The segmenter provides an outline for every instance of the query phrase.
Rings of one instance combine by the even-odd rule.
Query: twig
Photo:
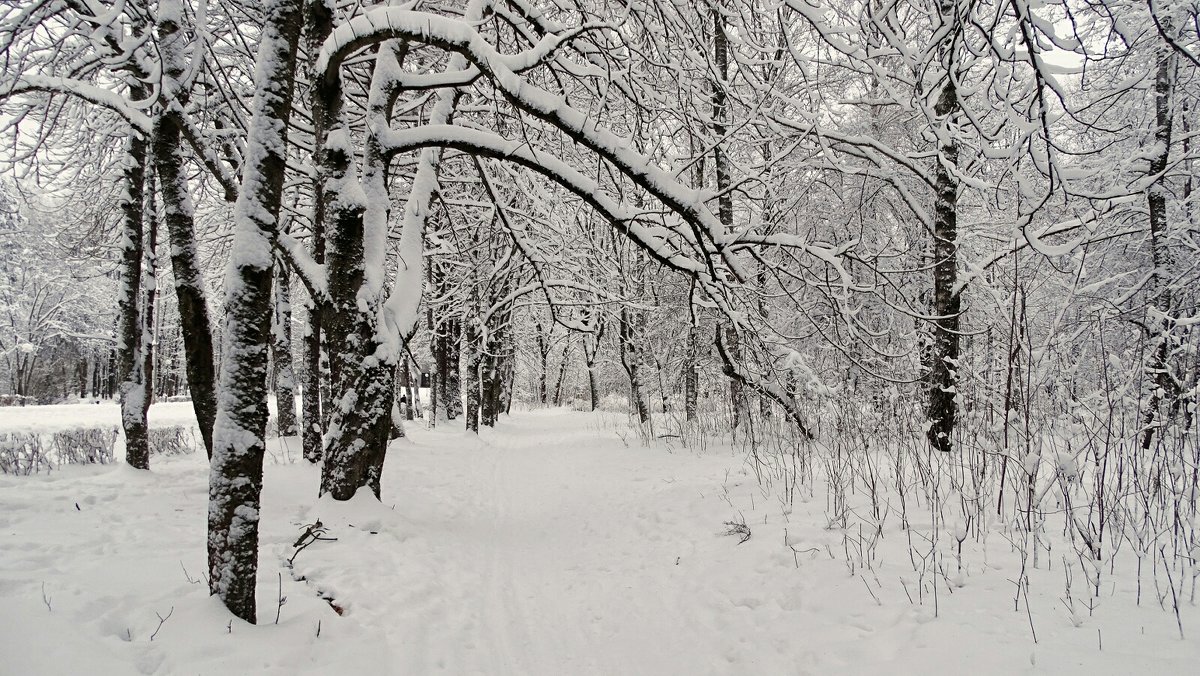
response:
[[[1024,583],[1021,587],[1025,601],[1026,611],[1027,609],[1027,615],[1034,643],[1038,643],[1035,630],[1028,598],[1028,579],[1026,576]]]
[[[49,612],[52,612],[51,597],[47,596],[45,588],[46,586],[43,580],[41,587],[42,599],[47,608]]]
[[[279,586],[277,610],[275,621],[276,626],[279,622],[281,609],[283,604],[286,603],[286,598],[282,594],[282,575],[280,571],[278,574],[278,582]]]
[[[305,531],[297,540],[293,545],[297,549],[288,560],[288,566],[292,565],[297,555],[306,548],[318,540],[323,541],[336,541],[338,538],[331,538],[321,537],[328,531],[318,519],[314,524],[310,524],[305,527]]]
[[[865,578],[860,575],[860,578],[876,602],[878,606],[882,606],[881,602],[875,593],[871,588]]]
[[[744,520],[741,522],[728,521],[724,524],[729,527],[725,534],[726,535],[739,535],[740,537],[738,544],[739,545],[749,540],[752,534],[750,529]]]
[[[1182,625],[1178,601],[1178,597],[1171,573],[1170,566],[1165,555],[1166,544],[1160,550],[1164,565],[1164,570],[1167,576],[1172,599],[1174,612],[1181,641],[1184,640],[1184,633]]]
[[[173,614],[174,607],[172,606],[167,616],[163,616],[156,611],[156,615],[157,615],[160,621],[157,628],[151,635],[149,640],[153,641],[155,637],[167,619],[169,619]]]
[[[190,584],[200,584],[201,580],[193,579],[189,574],[181,559],[180,561],[180,565],[186,580]]]

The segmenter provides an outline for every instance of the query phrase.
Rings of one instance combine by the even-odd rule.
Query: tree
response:
[[[223,338],[223,355],[209,490],[208,547],[209,587],[234,615],[250,623],[256,623],[255,589],[267,407],[267,376],[274,242],[279,236],[279,216],[286,168],[286,144],[302,19],[300,0],[280,0],[268,6],[258,49],[254,96],[241,185],[234,211],[234,246],[226,279],[226,317]]]

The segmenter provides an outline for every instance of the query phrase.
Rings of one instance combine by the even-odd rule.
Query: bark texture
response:
[[[226,310],[220,390],[209,486],[208,541],[209,588],[234,615],[250,623],[256,623],[255,590],[263,464],[267,418],[267,376],[271,318],[272,242],[278,237],[278,218],[286,169],[285,161],[286,139],[296,72],[296,55],[302,22],[301,0],[278,0],[268,5],[256,62],[254,92],[241,188],[234,211],[234,241],[226,281]]]
[[[183,86],[186,71],[185,36],[179,25],[180,15],[177,2],[169,2],[162,5],[158,26],[158,42],[164,70],[163,109],[154,122],[152,152],[162,198],[163,214],[171,245],[171,260],[182,330],[187,378],[194,410],[206,451],[211,459],[213,450],[213,431],[216,414],[216,382],[212,331],[206,299],[206,288],[200,268],[195,238],[194,215],[181,147],[181,135],[184,124],[182,111],[187,99]]]
[[[305,459],[314,464],[322,460],[325,413],[322,392],[322,347],[324,310],[316,299],[309,298],[307,302],[308,325],[304,337],[304,360],[302,394],[302,446]],[[312,121],[314,150],[312,160],[317,172],[313,179],[312,254],[315,263],[325,263],[325,225],[326,201],[324,195],[325,177],[322,152],[325,142],[330,108],[340,104],[323,86],[313,86],[310,91],[309,104]],[[333,23],[332,5],[324,0],[307,0],[305,7],[305,43],[310,60],[308,64],[309,82],[320,82],[314,70],[314,62],[322,44],[332,31]]]
[[[934,111],[942,122],[938,145],[938,159],[935,170],[935,196],[933,234],[933,321],[929,363],[927,415],[929,422],[927,437],[933,447],[942,452],[952,451],[957,412],[957,375],[960,347],[960,295],[957,286],[957,203],[958,181],[952,172],[956,170],[959,158],[959,148],[953,132],[954,120],[961,111],[953,71],[953,45],[946,48],[946,79],[941,88]],[[955,21],[955,16],[943,13],[943,21]]]
[[[389,440],[398,421],[393,420],[397,356],[379,340],[384,329],[379,325],[384,295],[382,276],[389,208],[386,186],[386,167],[377,138],[368,131],[362,158],[361,183],[354,169],[348,129],[339,122],[328,136],[324,150],[328,225],[328,268],[331,310],[326,319],[331,369],[330,423],[326,436],[321,491],[340,501],[352,498],[360,487],[368,486],[379,499],[383,465]],[[368,117],[378,120],[386,119],[391,68],[375,68],[368,105]],[[340,91],[338,73],[325,73],[326,92]],[[390,44],[383,46],[376,65],[386,59],[397,67]]]
[[[650,422],[650,411],[645,394],[642,358],[639,344],[644,324],[644,313],[622,308],[619,328],[620,358],[630,382],[630,404],[631,412],[636,412],[639,422],[644,424]]]
[[[1160,150],[1150,160],[1149,174],[1154,180],[1147,192],[1151,242],[1151,254],[1154,271],[1153,287],[1151,300],[1153,316],[1146,323],[1150,336],[1151,353],[1147,371],[1152,380],[1150,400],[1146,412],[1145,429],[1142,435],[1142,447],[1147,450],[1151,447],[1156,429],[1162,426],[1175,407],[1180,388],[1172,373],[1170,358],[1173,346],[1171,311],[1173,303],[1172,287],[1174,262],[1169,240],[1168,192],[1161,179],[1168,167],[1173,131],[1173,113],[1175,53],[1167,44],[1159,48],[1155,66],[1154,96],[1155,114],[1155,146]],[[1164,20],[1163,30],[1170,30],[1171,22]]]
[[[118,297],[117,366],[122,426],[125,437],[127,464],[139,469],[149,469],[149,454],[147,434],[147,411],[149,403],[144,387],[145,381],[142,320],[140,316],[144,243],[143,225],[146,170],[146,144],[144,138],[132,131],[125,147],[125,165],[123,171],[123,194],[120,201],[122,240],[121,259],[121,278]],[[144,97],[144,92],[134,92],[135,99]]]
[[[292,352],[292,323],[290,277],[288,270],[278,262],[275,267],[274,306],[272,329],[272,355],[275,367],[275,389],[277,404],[277,416],[278,432],[281,437],[296,436],[299,431],[295,405],[295,379]]]
[[[712,84],[713,135],[717,138],[713,150],[719,218],[725,232],[731,232],[733,228],[733,201],[728,157],[721,140],[727,133],[726,123],[728,104],[725,81],[728,71],[728,41],[722,7],[719,1],[712,8],[714,64],[717,78]],[[736,378],[729,378],[729,394],[732,430],[738,430],[747,414],[747,410],[742,381]],[[729,355],[735,361],[741,358],[740,336],[730,322],[725,328],[724,341]]]

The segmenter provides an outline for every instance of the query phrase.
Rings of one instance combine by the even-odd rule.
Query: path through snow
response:
[[[414,430],[388,456],[382,505],[362,496],[345,505],[316,500],[317,469],[284,461],[297,449],[276,447],[267,467],[257,627],[233,622],[201,585],[187,582],[202,572],[207,471],[201,455],[156,460],[150,475],[119,466],[74,468],[42,477],[0,477],[0,649],[2,674],[301,674],[784,674],[977,672],[982,673],[1163,673],[1197,663],[1197,641],[1179,641],[1172,615],[1152,607],[1130,608],[1119,593],[1077,628],[1057,606],[1054,570],[1034,579],[1031,595],[1039,643],[1033,645],[1026,613],[1013,611],[1007,543],[988,550],[988,563],[968,566],[964,587],[942,591],[936,620],[930,598],[909,602],[917,592],[906,541],[897,531],[885,534],[872,570],[852,573],[843,532],[828,530],[821,496],[787,511],[746,473],[740,454],[642,447],[615,418],[554,410],[519,414],[477,438],[453,429]],[[302,526],[320,518],[337,542],[317,542],[286,564]],[[724,522],[744,517],[753,534],[746,544],[725,535]],[[1183,622],[1200,630],[1200,615],[1190,606]],[[274,625],[279,587],[288,600]],[[801,551],[799,556],[783,544],[785,529]]]

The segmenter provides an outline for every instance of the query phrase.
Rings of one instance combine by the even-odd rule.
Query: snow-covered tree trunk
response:
[[[430,409],[429,426],[434,427],[437,423],[448,421],[446,397],[446,363],[444,329],[444,324],[438,317],[431,304],[427,310],[426,325],[430,339],[429,349],[433,362],[430,377]],[[431,259],[427,268],[427,285],[433,298],[440,296],[442,289],[440,267]]]
[[[322,45],[333,29],[333,4],[325,0],[305,0],[305,44],[310,59],[307,64],[310,87],[309,105],[313,135],[312,165],[318,169],[312,181],[313,197],[311,251],[314,262],[322,265],[325,261],[325,236],[326,204],[324,189],[326,181],[322,152],[324,147],[331,114],[335,114],[340,101],[323,87],[315,67],[315,61]],[[304,337],[304,353],[301,418],[303,455],[305,459],[314,464],[321,461],[323,450],[323,435],[328,414],[323,404],[322,361],[324,309],[317,300],[310,297],[307,301],[307,326]]]
[[[1154,266],[1150,313],[1154,315],[1146,319],[1152,349],[1147,372],[1153,379],[1141,446],[1146,449],[1151,448],[1155,429],[1163,424],[1178,396],[1178,384],[1173,375],[1169,360],[1172,347],[1172,287],[1174,262],[1169,240],[1168,190],[1163,183],[1163,175],[1168,168],[1173,132],[1173,105],[1176,55],[1170,45],[1159,45],[1154,64],[1155,154],[1151,156],[1148,173],[1152,181],[1147,193],[1150,229],[1151,257]],[[1163,31],[1171,31],[1172,22],[1168,19],[1162,19]]]
[[[605,326],[603,315],[597,317],[597,325],[594,329],[594,333],[584,335],[582,348],[588,379],[590,410],[594,411],[598,409],[599,400],[598,385],[596,375],[596,363],[598,358],[600,343],[603,337]]]
[[[482,399],[481,404],[481,421],[484,426],[494,427],[503,408],[503,397],[505,365],[508,361],[505,351],[512,311],[511,304],[501,311],[493,313],[486,343],[483,348],[485,353],[481,370]],[[507,284],[498,292],[501,297],[507,297],[511,289]]]
[[[569,363],[568,359],[570,344],[569,335],[564,338],[564,345],[559,362],[559,371],[555,383],[553,399],[554,406],[562,406],[563,386]]]
[[[960,294],[957,288],[957,218],[958,180],[955,176],[959,158],[959,148],[954,133],[954,123],[961,111],[955,81],[954,30],[945,30],[947,44],[942,49],[945,80],[933,109],[940,123],[937,134],[938,156],[935,169],[933,243],[933,329],[928,387],[927,414],[930,426],[927,436],[934,448],[944,452],[952,451],[957,409],[956,403],[960,337]],[[955,3],[943,1],[941,9],[943,23],[957,22]]]
[[[487,353],[484,357],[481,369],[481,396],[480,413],[481,423],[486,426],[493,427],[497,421],[500,407],[500,389],[501,391],[499,359],[493,352],[495,341],[489,341],[486,347]]]
[[[324,152],[328,179],[325,186],[330,228],[328,242],[328,272],[330,300],[328,343],[331,354],[332,388],[330,425],[326,439],[321,491],[338,500],[350,500],[360,487],[368,485],[378,499],[381,493],[382,469],[393,426],[392,413],[395,396],[396,361],[400,355],[400,345],[383,339],[384,263],[390,209],[384,156],[373,129],[369,129],[362,155],[363,165],[361,184],[355,174],[348,131],[339,127],[327,136]],[[393,75],[399,69],[394,45],[385,44],[377,55],[368,103],[368,116],[378,124],[386,120]],[[327,90],[334,91],[338,73],[325,73]]]
[[[694,320],[689,326],[684,367],[684,404],[685,420],[689,422],[695,421],[698,416],[699,375],[698,371],[699,351],[699,328]]]
[[[156,347],[157,291],[157,250],[159,234],[159,219],[154,180],[151,172],[147,170],[145,218],[146,222],[142,276],[143,305],[141,315],[142,325],[141,348],[143,364],[142,368],[141,387],[147,413],[154,397]],[[147,451],[151,450],[147,440]]]
[[[460,370],[461,350],[461,319],[457,316],[452,316],[445,324],[443,361],[440,366],[444,369],[445,398],[445,407],[447,420],[456,420],[463,411]]]
[[[550,363],[549,357],[551,348],[551,337],[553,329],[553,324],[548,332],[540,322],[535,322],[536,341],[539,359],[538,392],[538,403],[544,406],[549,402],[549,386],[548,386]]]
[[[684,407],[686,421],[693,422],[698,419],[699,379],[700,343],[701,339],[700,324],[700,315],[695,303],[695,282],[693,281],[689,290],[689,326],[685,356],[683,363]],[[694,158],[693,181],[695,189],[702,189],[705,184],[705,154],[697,151],[697,142],[694,134],[689,134],[689,147]]]
[[[723,3],[719,1],[712,6],[713,30],[713,61],[717,79],[712,82],[712,122],[713,135],[717,140],[713,148],[715,178],[718,195],[718,215],[725,234],[733,231],[733,200],[729,162],[723,139],[727,134],[728,96],[726,91],[729,63],[729,47],[725,24]],[[732,429],[736,431],[748,414],[743,383],[738,379],[732,377],[729,381],[729,393]],[[729,356],[735,361],[741,358],[740,335],[729,321],[724,328],[724,339]]]
[[[403,414],[405,420],[410,421],[414,419],[414,411],[415,405],[410,364],[407,355],[404,355],[401,360],[399,378],[399,384],[404,394],[405,400]]]
[[[272,328],[272,356],[275,367],[275,389],[277,404],[277,414],[278,432],[281,437],[294,436],[299,432],[295,406],[295,381],[292,352],[292,325],[290,273],[284,264],[276,263],[275,268],[273,315]]]
[[[181,27],[182,7],[178,0],[160,2],[157,27],[159,52],[163,62],[162,108],[154,123],[152,151],[161,194],[164,218],[170,240],[171,259],[182,329],[188,383],[191,393],[192,403],[206,451],[211,459],[216,411],[216,384],[212,330],[208,313],[206,288],[200,268],[195,238],[194,214],[182,152],[183,108],[187,101],[186,78],[186,37]]]
[[[621,361],[629,379],[630,387],[630,409],[637,414],[639,422],[644,424],[650,422],[650,410],[646,400],[639,341],[642,337],[641,329],[644,323],[644,313],[622,308],[619,323],[619,340]]]
[[[476,320],[468,320],[464,333],[465,353],[466,357],[464,366],[466,377],[466,400],[464,413],[466,430],[475,433],[479,432],[480,412],[482,404],[482,394],[484,386],[483,373],[484,348]]]
[[[119,204],[121,213],[121,274],[118,294],[117,365],[122,426],[125,437],[126,460],[133,468],[149,469],[149,454],[147,434],[147,415],[148,405],[144,385],[143,325],[140,316],[143,260],[144,256],[144,189],[146,178],[146,141],[137,131],[131,130],[124,152],[123,189]],[[134,91],[134,101],[145,97],[144,90]],[[14,390],[22,395],[22,386]]]
[[[364,234],[367,203],[353,163],[353,152],[346,130],[338,129],[330,134],[324,151],[330,180],[326,184],[328,240],[327,263],[329,274],[330,310],[324,323],[331,368],[330,424],[326,435],[321,490],[338,500],[349,500],[366,481],[375,445],[381,437],[386,445],[391,398],[383,376],[388,369],[375,355],[375,305],[365,287],[366,277]]]
[[[515,367],[515,358],[513,355],[514,347],[511,335],[507,340],[507,352],[510,356],[504,361],[500,376],[499,400],[502,402],[501,411],[507,415],[511,413],[511,408],[514,395]]]
[[[414,417],[418,419],[424,418],[423,406],[420,393],[421,390],[420,383],[421,374],[418,372],[414,378],[417,382],[416,386],[411,387],[410,391],[412,395],[410,399]]]
[[[296,70],[296,54],[302,22],[301,0],[270,0],[265,3],[264,23],[255,66],[254,94],[240,191],[234,210],[234,234],[226,280],[226,317],[224,325],[220,388],[209,485],[208,560],[210,593],[217,595],[233,614],[250,623],[256,622],[255,590],[263,464],[267,418],[267,376],[271,318],[272,244],[278,235],[278,219],[286,170],[286,142]]]

